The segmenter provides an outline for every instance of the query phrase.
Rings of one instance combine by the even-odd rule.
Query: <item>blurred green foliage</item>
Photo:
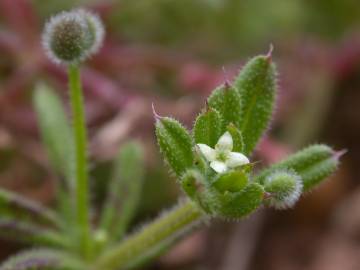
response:
[[[113,7],[107,23],[109,30],[128,42],[156,43],[191,50],[205,57],[212,56],[215,52],[219,61],[237,56],[242,56],[268,45],[270,41],[276,41],[285,37],[287,39],[307,33],[330,39],[337,38],[360,25],[360,12],[358,0],[322,0],[310,1],[294,0],[290,1],[276,0],[269,1],[261,0],[155,0],[89,1],[77,0],[49,1],[33,0],[40,14],[45,17],[52,13],[83,4],[92,5],[111,3]]]

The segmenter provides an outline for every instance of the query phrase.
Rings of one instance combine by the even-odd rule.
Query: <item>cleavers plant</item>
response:
[[[49,57],[55,62],[68,67],[72,122],[70,126],[61,102],[45,83],[41,83],[35,88],[34,103],[38,115],[40,128],[49,157],[56,172],[63,180],[57,186],[58,193],[57,208],[53,210],[8,191],[0,190],[0,236],[35,246],[12,257],[0,265],[0,270],[52,269],[73,270],[112,270],[136,268],[160,254],[179,239],[204,222],[212,218],[231,220],[241,219],[263,206],[281,209],[292,207],[303,193],[309,191],[336,170],[341,152],[336,152],[326,145],[312,145],[274,165],[260,171],[254,170],[255,162],[251,162],[252,153],[269,125],[276,100],[276,70],[270,53],[252,58],[243,68],[233,82],[227,81],[213,91],[195,122],[191,133],[174,118],[160,116],[154,111],[156,135],[161,152],[186,195],[177,205],[137,231],[124,237],[139,202],[142,182],[142,151],[139,143],[131,142],[122,147],[116,160],[102,211],[92,216],[90,212],[90,194],[88,170],[87,136],[79,65],[99,49],[104,36],[103,26],[97,16],[85,10],[76,10],[61,13],[50,20],[45,27],[43,45]]]

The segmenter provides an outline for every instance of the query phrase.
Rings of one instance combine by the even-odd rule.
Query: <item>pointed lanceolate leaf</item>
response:
[[[303,190],[307,191],[311,189],[327,177],[331,175],[337,168],[339,163],[338,157],[334,151],[328,146],[319,144],[321,145],[314,145],[306,148],[290,156],[284,160],[276,164],[275,164],[261,172],[256,178],[256,181],[263,183],[266,178],[274,172],[278,170],[289,169],[294,170],[301,178],[303,182]]]
[[[185,172],[187,168],[192,167],[194,159],[193,154],[193,145],[191,137],[186,129],[177,121],[171,118],[167,117],[162,117],[156,120],[156,134],[160,149],[173,171],[179,176],[180,176]]]
[[[41,83],[36,86],[34,97],[34,103],[41,133],[49,158],[53,167],[66,181],[59,186],[57,195],[59,212],[66,222],[66,230],[73,230],[76,215],[74,206],[75,180],[75,149],[72,131],[61,100],[47,85]]]
[[[114,163],[112,179],[109,184],[109,188],[105,204],[103,210],[101,225],[102,229],[108,232],[111,239],[116,240],[123,236],[136,213],[137,207],[140,200],[142,188],[144,170],[143,157],[143,151],[139,143],[134,141],[123,145],[120,150],[117,158]]]
[[[68,180],[68,186],[73,188],[74,182],[74,149],[71,129],[68,121],[61,101],[49,87],[41,83],[36,86],[34,98],[34,103],[39,123],[40,130],[50,159],[54,168]]]
[[[215,89],[208,99],[208,103],[209,107],[217,110],[220,114],[223,120],[222,134],[224,132],[227,126],[232,122],[236,127],[240,127],[240,123],[241,109],[242,105],[239,94],[233,86],[226,82],[225,84]]]
[[[19,195],[12,192],[0,189],[0,216],[13,218],[21,220],[28,220],[37,223],[46,224],[52,226],[60,226],[61,222],[56,214],[56,213],[32,200],[23,197]]]
[[[0,270],[59,270],[86,270],[85,266],[79,261],[66,253],[50,249],[40,248],[38,249],[26,250],[19,253],[11,257],[2,264],[0,266]]]
[[[274,103],[276,95],[276,74],[275,67],[271,60],[271,55],[265,56],[258,56],[249,61],[243,68],[236,79],[234,84],[241,98],[242,106],[241,106],[240,129],[244,138],[245,148],[244,154],[249,155],[253,150],[269,124],[273,111]]]
[[[205,112],[201,113],[197,118],[194,125],[193,132],[194,138],[196,143],[205,144],[213,148],[222,134],[222,120],[220,115],[218,111],[212,108],[208,108]]]

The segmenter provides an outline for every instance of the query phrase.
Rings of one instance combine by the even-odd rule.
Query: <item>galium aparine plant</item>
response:
[[[191,132],[175,119],[157,115],[154,110],[156,135],[160,149],[168,165],[176,176],[186,196],[178,204],[138,231],[124,237],[136,210],[141,194],[143,167],[143,153],[139,142],[130,142],[123,145],[114,164],[114,169],[103,208],[94,221],[90,214],[90,197],[86,130],[82,89],[80,77],[80,64],[100,48],[104,35],[104,29],[98,16],[88,11],[79,9],[73,11],[63,12],[50,19],[46,25],[43,36],[43,46],[50,59],[68,69],[70,98],[72,114],[72,126],[68,121],[62,103],[46,84],[39,82],[34,95],[34,103],[38,116],[41,133],[51,162],[61,181],[58,186],[57,207],[53,210],[8,191],[0,190],[0,236],[24,243],[29,247],[1,264],[0,270],[36,269],[89,270],[108,270],[129,269],[140,266],[160,254],[179,239],[210,218],[240,219],[251,214],[262,206],[285,209],[293,206],[302,195],[315,187],[334,172],[338,166],[341,153],[321,144],[312,145],[259,172],[254,170],[255,165],[252,153],[270,122],[276,99],[276,69],[270,54],[253,57],[240,71],[232,83],[227,81],[212,92],[195,121]]]

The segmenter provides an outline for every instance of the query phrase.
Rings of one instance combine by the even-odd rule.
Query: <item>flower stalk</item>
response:
[[[75,144],[76,168],[76,210],[77,222],[80,229],[80,248],[84,256],[87,257],[90,251],[90,234],[89,211],[88,205],[89,201],[89,193],[87,169],[88,169],[87,154],[87,134],[85,122],[84,106],[80,72],[78,65],[69,65],[68,74],[69,72],[69,84],[71,104],[73,119],[73,128]]]
[[[92,270],[102,270],[125,269],[135,262],[146,256],[150,252],[158,246],[167,241],[171,241],[171,239],[186,231],[197,224],[206,217],[197,205],[189,199],[179,203],[171,212],[167,212],[151,223],[147,225],[139,232],[128,237],[126,240],[104,253],[95,264]]]

